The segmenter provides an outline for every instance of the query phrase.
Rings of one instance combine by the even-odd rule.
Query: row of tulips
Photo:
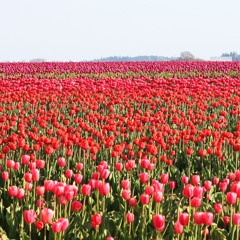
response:
[[[240,190],[239,152],[240,148],[240,126],[239,121],[240,89],[239,78],[231,72],[238,72],[239,63],[175,63],[113,63],[109,64],[87,63],[1,64],[2,78],[0,82],[0,197],[1,201],[0,232],[2,238],[19,239],[184,239],[206,238],[204,239],[237,239],[239,234]],[[178,72],[185,73],[195,71],[197,76],[191,78],[176,77],[170,78],[157,77],[157,73],[169,71],[173,76]],[[208,78],[197,72],[205,73],[214,72],[223,73],[228,77]],[[81,77],[69,77],[68,74],[77,73]],[[40,81],[39,76],[51,73],[51,77],[44,76]],[[102,76],[103,73],[115,73],[110,76]]]
[[[87,183],[83,183],[82,172],[85,166],[81,163],[77,163],[77,174],[66,168],[66,159],[62,157],[58,159],[59,167],[66,169],[58,179],[62,181],[41,179],[38,167],[33,165],[29,155],[22,155],[21,165],[27,165],[31,170],[32,175],[24,174],[22,182],[13,175],[9,177],[8,172],[2,172],[2,178],[4,185],[1,202],[2,213],[6,214],[6,223],[2,226],[9,230],[8,234],[11,238],[16,237],[26,238],[25,233],[29,237],[34,239],[42,237],[46,239],[52,238],[57,239],[61,238],[70,239],[74,236],[78,239],[107,239],[109,234],[113,239],[126,238],[132,239],[136,236],[145,238],[182,239],[194,239],[198,234],[205,239],[209,236],[214,239],[238,239],[240,220],[240,169],[221,180],[216,177],[211,180],[203,181],[199,175],[182,176],[180,183],[170,179],[168,173],[161,174],[158,179],[151,179],[146,171],[137,175],[136,167],[131,159],[132,168],[126,175],[119,162],[114,166],[118,177],[114,178],[107,161],[101,161]],[[12,184],[24,184],[22,188]],[[149,160],[145,158],[140,161],[145,163]]]
[[[102,62],[57,62],[35,63],[23,63],[19,62],[15,63],[0,63],[0,79],[32,78],[44,79],[45,78],[52,79],[81,77],[85,76],[96,77],[122,77],[124,78],[129,76],[134,77],[140,76],[161,77],[167,78],[172,77],[207,77],[205,78],[214,77],[239,77],[240,66],[239,62],[185,62],[177,61],[175,62],[108,62],[110,63]]]

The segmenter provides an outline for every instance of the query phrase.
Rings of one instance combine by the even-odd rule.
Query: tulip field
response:
[[[82,62],[56,63],[0,63],[0,239],[33,239],[74,240],[78,239],[101,240],[131,240],[135,239],[152,240],[194,239],[233,240],[240,239],[240,62],[124,62],[108,63]]]

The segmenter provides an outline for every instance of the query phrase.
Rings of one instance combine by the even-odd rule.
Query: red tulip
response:
[[[25,173],[24,174],[24,179],[25,181],[30,183],[31,181],[32,183],[32,174],[33,173],[27,172]]]
[[[169,179],[169,175],[167,174],[162,174],[160,177],[160,182],[163,184],[167,184]]]
[[[2,176],[1,174],[3,180],[6,181],[9,179],[9,172],[2,172]]]
[[[111,172],[107,169],[103,169],[103,172],[102,170],[101,175],[102,179],[107,179],[109,177],[110,173]]]
[[[78,163],[76,164],[76,168],[78,171],[82,171],[83,167],[84,167],[83,164],[84,163]]]
[[[65,173],[65,177],[69,179],[72,178],[73,174],[73,171],[69,169],[66,169]]]
[[[145,169],[148,169],[149,165],[150,165],[150,161],[147,159],[145,158],[141,160],[141,167]]]
[[[183,196],[188,197],[186,198],[191,198],[193,195],[194,188],[191,184],[187,184],[186,186],[185,184],[183,191],[182,192]]]
[[[176,185],[176,182],[174,181],[170,181],[169,184],[170,189],[175,189]]]
[[[221,214],[223,209],[222,204],[220,203],[215,203],[214,205],[214,209],[216,213],[217,214]]]
[[[180,234],[183,233],[184,229],[183,225],[179,222],[181,221],[178,221],[174,223],[174,230],[176,234]]]
[[[21,189],[18,189],[17,196],[16,197],[20,200],[22,200],[25,196],[25,192],[23,188],[19,188]]]
[[[36,189],[36,194],[39,196],[43,196],[45,192],[45,187],[43,186],[37,186]]]
[[[28,155],[23,155],[22,158],[22,164],[28,164],[30,160],[30,156]]]
[[[44,180],[44,186],[46,191],[52,191],[53,187],[54,189],[54,184],[53,180]]]
[[[68,227],[69,226],[69,222],[68,219],[64,218],[59,218],[57,221],[61,223],[61,231],[65,231]]]
[[[37,168],[42,169],[45,167],[45,161],[43,160],[37,160],[36,163]]]
[[[158,203],[162,201],[163,197],[163,193],[160,191],[155,191],[153,194],[153,201]]]
[[[43,199],[37,199],[36,203],[37,207],[42,208],[43,207],[45,203]]]
[[[215,177],[214,176],[213,183],[214,185],[218,185],[219,183],[219,178]]]
[[[121,163],[116,163],[116,167],[115,165],[117,171],[122,171],[123,167],[123,164]]]
[[[14,168],[15,162],[12,160],[7,160],[6,163],[6,167],[12,169],[10,168]]]
[[[130,185],[130,181],[128,180],[122,180],[121,183],[121,187],[124,189],[129,189]]]
[[[141,194],[140,196],[140,200],[142,204],[148,204],[150,199],[150,196],[147,194]]]
[[[226,226],[228,226],[230,222],[230,217],[229,216],[225,216],[224,215],[223,220]]]
[[[230,182],[231,180],[231,182],[235,180],[236,176],[235,173],[228,173],[228,178]]]
[[[91,223],[93,228],[98,228],[102,221],[102,218],[100,214],[95,214],[93,215],[92,215],[91,219]]]
[[[189,180],[190,179],[186,176],[182,176],[181,181],[183,182],[181,183],[187,184]]]
[[[240,224],[240,213],[237,213],[233,214],[232,221],[233,219],[233,224],[239,226]]]
[[[24,219],[26,223],[30,224],[34,222],[35,222],[37,216],[36,212],[32,209],[28,210],[25,210],[24,213]]]
[[[10,186],[8,189],[9,196],[12,197],[16,197],[18,193],[18,189],[17,186]]]
[[[198,175],[193,175],[192,178],[192,184],[195,185],[199,185],[200,183],[200,176]]]
[[[198,198],[202,198],[203,194],[203,192],[204,188],[200,186],[195,186],[193,190],[193,196]]]
[[[232,204],[230,205],[236,204],[237,200],[237,194],[234,192],[228,192],[226,196],[226,200],[228,204]]]
[[[228,184],[227,182],[220,182],[219,185],[220,190],[223,192],[225,192],[227,190]]]
[[[62,230],[62,223],[60,222],[53,222],[51,227],[53,232],[56,233],[63,231]]]
[[[203,229],[202,234],[202,235],[207,236],[209,233],[209,231],[207,227]]]
[[[76,200],[72,202],[71,207],[72,211],[76,212],[80,211],[82,207],[82,203],[79,201]]]
[[[212,212],[204,212],[202,215],[202,220],[203,224],[207,225],[211,225],[214,219],[214,216]]]
[[[158,215],[153,215],[152,219],[153,223],[154,226],[157,231],[163,232],[165,227],[165,216],[160,214],[156,214]]]
[[[66,162],[65,158],[61,157],[60,157],[57,162],[59,166],[59,167],[63,167],[66,166]]]
[[[126,221],[129,223],[134,221],[134,214],[132,213],[127,213],[126,216]]]
[[[81,174],[77,173],[75,174],[74,175],[74,180],[76,184],[80,184],[82,182],[83,176]]]
[[[203,224],[203,212],[194,212],[193,216],[194,220],[194,223],[199,225],[202,224]]]
[[[43,208],[40,212],[41,219],[44,224],[48,224],[51,223],[52,219],[54,215],[54,211],[51,209],[47,208]]]
[[[33,169],[30,171],[32,175],[32,180],[35,182],[39,181],[40,177],[40,171],[37,169]]]
[[[145,173],[140,173],[139,176],[141,183],[147,183],[149,181],[149,177],[150,178],[148,173],[144,172]]]
[[[131,196],[131,192],[132,191],[128,190],[123,189],[122,192],[122,198],[126,200],[129,200]]]
[[[185,212],[184,213],[180,213],[179,218],[179,222],[184,226],[188,225],[189,219],[189,214]]]
[[[149,195],[150,197],[152,195],[154,191],[154,187],[152,186],[146,186],[145,191],[145,193]]]
[[[240,170],[236,170],[235,174],[236,178],[236,181],[240,181]]]
[[[83,184],[81,188],[82,194],[85,196],[87,196],[91,194],[91,186],[88,184]]]
[[[137,199],[134,197],[131,198],[130,199],[129,197],[128,202],[131,207],[135,207],[137,203]]]
[[[102,184],[99,190],[100,190],[100,194],[103,196],[109,195],[108,194],[110,191],[110,184],[109,183],[105,183],[103,184]]]
[[[212,187],[212,182],[208,180],[204,181],[204,186],[207,191],[210,191]]]
[[[202,199],[197,197],[193,197],[190,201],[191,207],[197,208],[195,207],[200,207],[202,203]]]
[[[42,221],[38,220],[37,220],[35,224],[36,228],[40,231],[44,228],[44,225]]]

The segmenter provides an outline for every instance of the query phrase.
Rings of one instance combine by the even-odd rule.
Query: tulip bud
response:
[[[233,219],[233,224],[239,226],[240,224],[240,213],[237,213],[233,214],[233,215],[232,219],[233,217],[232,221]]]
[[[214,209],[216,213],[217,214],[221,214],[223,209],[222,206],[222,204],[220,203],[215,203],[214,205]]]
[[[137,203],[137,201],[136,197],[131,197],[133,198],[129,198],[128,202],[131,207],[135,207]]]
[[[226,199],[227,203],[233,205],[231,204],[236,204],[237,200],[237,194],[234,192],[228,192],[226,196]]]
[[[123,167],[123,164],[121,163],[116,163],[116,170],[118,171],[122,171]]]
[[[184,228],[182,224],[181,225],[180,221],[178,221],[174,223],[174,230],[176,234],[180,234],[183,233]]]
[[[182,176],[181,180],[183,184],[187,184],[189,180],[190,179],[186,176]]]
[[[183,196],[188,197],[186,198],[191,198],[193,195],[194,188],[191,184],[187,184],[186,186],[185,184],[183,191],[182,192]]]
[[[140,200],[142,204],[148,204],[150,199],[150,196],[147,194],[141,194],[140,196]]]
[[[79,201],[76,200],[72,202],[71,207],[72,211],[76,212],[80,211],[82,207],[82,203]]]
[[[192,178],[192,184],[195,185],[199,185],[200,183],[200,176],[198,175],[193,175]]]
[[[92,226],[94,229],[98,228],[102,221],[102,218],[100,214],[94,214],[93,216],[92,214],[91,221]]]
[[[24,219],[27,224],[31,224],[31,223],[35,222],[35,220],[37,216],[36,212],[32,209],[28,210],[25,210],[23,216],[24,214]]]
[[[165,216],[160,214],[156,214],[158,215],[153,215],[152,219],[153,223],[154,226],[157,231],[163,232],[165,227]]]
[[[167,184],[169,179],[169,175],[167,174],[162,174],[160,177],[160,182],[163,184]]]
[[[126,216],[126,221],[129,223],[134,221],[134,214],[132,213],[127,213]]]
[[[122,192],[122,198],[125,200],[129,200],[131,196],[131,191],[129,190],[123,189]]]
[[[54,215],[54,211],[51,209],[47,208],[43,208],[40,212],[41,219],[44,224],[48,224],[51,223],[52,220]]]
[[[66,166],[66,162],[65,158],[61,157],[60,157],[57,162],[59,166],[59,167],[63,167]]]
[[[189,219],[189,214],[185,212],[184,213],[180,213],[179,218],[179,222],[184,226],[188,225]]]

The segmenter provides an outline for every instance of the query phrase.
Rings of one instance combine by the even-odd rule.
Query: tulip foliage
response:
[[[0,63],[0,238],[5,239],[179,239],[239,239],[240,212],[240,64],[236,62],[226,63],[207,62],[103,63],[73,63]]]

